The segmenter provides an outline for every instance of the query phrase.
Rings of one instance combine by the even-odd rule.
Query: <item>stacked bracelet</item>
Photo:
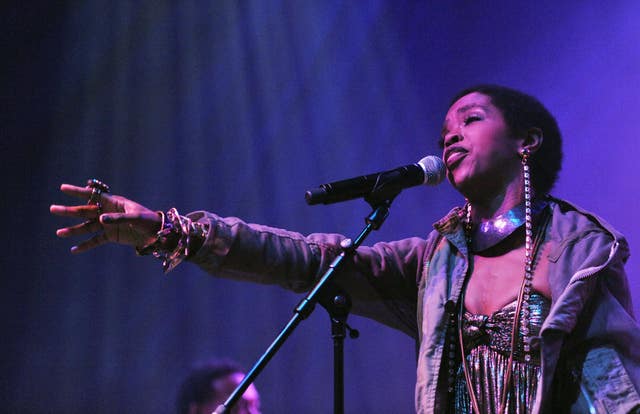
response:
[[[168,273],[185,259],[192,256],[204,242],[207,236],[209,229],[208,224],[194,222],[189,218],[185,216],[181,216],[175,208],[171,208],[167,213],[159,212],[162,217],[162,223],[161,228],[158,232],[154,241],[136,250],[139,255],[151,255],[162,260],[164,273]]]

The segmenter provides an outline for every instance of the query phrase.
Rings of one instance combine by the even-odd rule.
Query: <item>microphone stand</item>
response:
[[[359,337],[359,331],[349,326],[346,321],[351,307],[351,300],[349,294],[331,283],[323,289],[327,291],[321,295],[319,302],[329,313],[331,324],[331,331],[333,340],[334,358],[334,413],[339,414],[344,414],[344,340],[348,329],[350,338],[355,339]]]
[[[343,368],[344,358],[343,345],[345,334],[345,328],[349,329],[351,338],[356,338],[360,335],[357,330],[353,330],[345,323],[351,306],[350,297],[343,291],[337,290],[331,282],[334,275],[346,258],[353,256],[356,250],[373,230],[378,230],[388,216],[390,206],[393,200],[401,191],[397,190],[371,194],[364,198],[374,210],[365,218],[366,225],[361,232],[354,240],[344,239],[341,243],[342,252],[334,259],[317,283],[295,309],[292,317],[264,353],[247,373],[244,378],[223,404],[219,405],[213,414],[222,414],[228,412],[273,357],[300,322],[311,314],[315,308],[316,303],[320,302],[329,311],[332,324],[332,336],[334,340],[334,414],[344,414],[344,391]]]

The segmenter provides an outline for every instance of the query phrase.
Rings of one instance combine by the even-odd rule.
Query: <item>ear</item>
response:
[[[536,127],[530,127],[526,132],[521,144],[521,150],[525,149],[529,150],[530,154],[535,154],[539,150],[543,143],[544,137],[541,129]]]

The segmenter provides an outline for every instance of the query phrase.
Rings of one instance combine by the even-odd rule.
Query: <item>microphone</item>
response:
[[[423,184],[428,185],[437,185],[445,178],[445,167],[443,161],[437,156],[427,156],[416,163],[390,170],[339,181],[323,184],[316,188],[306,191],[305,196],[306,202],[310,205],[321,204],[330,204],[368,196],[385,196],[394,197],[405,188]]]

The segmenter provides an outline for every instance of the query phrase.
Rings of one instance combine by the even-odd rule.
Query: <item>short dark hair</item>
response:
[[[191,371],[181,385],[176,402],[177,414],[188,414],[191,403],[203,404],[216,397],[216,390],[212,385],[214,381],[235,373],[245,373],[241,366],[234,361],[226,359],[220,360],[212,360],[200,365]]]
[[[481,84],[464,89],[456,94],[450,103],[449,107],[462,97],[476,91],[489,97],[494,105],[500,110],[512,134],[524,134],[531,128],[538,128],[542,131],[543,142],[539,150],[531,157],[532,165],[532,186],[539,195],[548,194],[555,184],[562,166],[563,155],[562,150],[562,136],[555,118],[537,98],[517,90],[503,86],[490,84]]]

